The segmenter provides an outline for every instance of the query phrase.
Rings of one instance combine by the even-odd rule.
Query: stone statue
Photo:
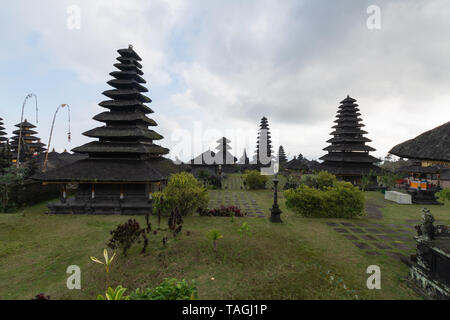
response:
[[[434,240],[435,234],[435,228],[433,224],[435,220],[431,213],[429,209],[425,208],[422,208],[422,224],[414,226],[416,227],[417,233],[418,236],[422,236],[427,240]]]

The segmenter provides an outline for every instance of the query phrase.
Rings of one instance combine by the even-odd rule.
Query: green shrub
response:
[[[323,190],[318,189],[303,185],[295,189],[290,189],[283,192],[286,199],[286,205],[295,212],[305,217],[320,217],[347,218],[352,218],[360,216],[364,213],[364,194],[358,188],[347,182],[341,182],[335,181],[333,187],[323,187]]]
[[[134,292],[130,294],[130,300],[192,300],[198,298],[197,293],[197,288],[194,282],[190,283],[185,280],[179,281],[173,278],[169,278],[171,279],[166,279],[158,286],[154,288],[140,289],[139,288]]]
[[[206,210],[209,202],[209,196],[207,190],[200,184],[191,173],[181,172],[182,173],[173,174],[170,178],[167,185],[162,192],[153,193],[153,209],[156,214],[160,210],[164,213],[168,214],[177,208],[183,216],[202,210]]]
[[[322,190],[326,189],[328,187],[332,187],[337,181],[336,176],[326,171],[322,171],[317,174],[317,182],[318,186],[317,187]]]
[[[445,203],[445,201],[450,201],[450,189],[444,189],[436,193],[436,194],[440,202]]]
[[[248,188],[253,190],[260,189],[264,189],[268,180],[268,176],[262,175],[259,171],[255,170],[250,170],[252,171],[247,171],[245,172],[243,177],[244,183],[244,185],[248,186]]]

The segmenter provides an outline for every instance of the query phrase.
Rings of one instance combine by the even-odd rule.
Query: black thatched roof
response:
[[[295,157],[291,160],[286,163],[283,167],[284,168],[288,170],[302,170],[307,171],[309,170],[309,166],[308,165],[309,161],[300,155],[299,157]]]
[[[142,183],[150,181],[160,181],[168,179],[169,175],[178,171],[177,167],[171,160],[161,157],[150,161],[146,161],[138,159],[134,160],[102,159],[89,159],[80,160],[68,165],[52,170],[34,175],[32,178],[36,180],[51,182],[114,182]]]
[[[149,91],[141,84],[146,82],[142,78],[141,64],[136,61],[142,60],[131,46],[127,49],[118,50],[120,56],[114,66],[120,70],[110,73],[115,78],[107,82],[115,89],[104,91],[103,94],[113,100],[102,101],[99,105],[110,110],[96,115],[94,119],[106,125],[86,131],[83,135],[99,139],[72,149],[75,153],[88,157],[84,159],[78,158],[70,164],[33,176],[36,180],[56,182],[81,182],[104,183],[121,182],[136,183],[166,180],[172,172],[176,172],[179,168],[171,161],[161,156],[169,152],[168,149],[153,143],[154,140],[159,140],[164,138],[153,130],[148,129],[149,126],[157,126],[156,122],[145,115],[154,112],[142,103],[148,103],[152,100],[141,93]],[[67,162],[73,160],[74,156],[65,152],[56,159]]]
[[[336,125],[332,126],[335,130],[330,134],[334,137],[326,141],[331,144],[324,148],[328,153],[320,158],[324,162],[317,167],[337,175],[361,175],[369,173],[371,170],[376,173],[380,172],[379,167],[374,166],[373,163],[382,161],[368,154],[371,151],[375,151],[375,149],[367,145],[371,140],[363,136],[368,133],[360,128],[365,126],[359,117],[361,114],[355,99],[348,96],[341,102],[335,121]]]
[[[36,136],[37,132],[32,129],[37,127],[25,119],[22,123],[22,129],[21,140],[22,138],[21,147],[21,152],[20,161],[25,161],[30,160],[34,153],[40,154],[45,150],[45,144],[41,142],[39,137]],[[10,144],[13,158],[17,158],[18,144],[20,134],[20,130],[13,130],[13,135],[10,140]],[[15,125],[15,127],[19,128],[21,127],[21,123]]]
[[[450,121],[431,130],[425,132],[414,138],[397,145],[388,152],[400,157],[413,159],[450,162]]]
[[[97,141],[91,142],[73,149],[76,153],[86,153],[95,158],[135,158],[146,159],[150,157],[156,157],[169,153],[168,149],[153,143],[153,141],[164,139],[161,135],[153,130],[148,129],[149,126],[157,127],[157,123],[145,115],[154,112],[144,104],[152,101],[141,93],[149,91],[141,84],[146,82],[140,76],[144,74],[141,70],[142,66],[139,62],[140,58],[131,47],[130,48],[117,50],[121,56],[116,59],[121,62],[113,65],[120,70],[110,73],[115,79],[109,80],[108,84],[115,88],[102,93],[113,100],[102,101],[99,105],[110,110],[96,115],[93,119],[105,123],[105,126],[99,127],[86,131],[82,135],[100,139]]]

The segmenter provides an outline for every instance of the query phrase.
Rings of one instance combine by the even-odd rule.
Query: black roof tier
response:
[[[129,71],[134,72],[139,75],[142,76],[143,74],[142,70],[140,70],[138,66],[132,63],[127,64],[121,63],[117,63],[113,65],[121,71]]]
[[[22,123],[22,128],[27,128],[25,129],[32,128],[36,128],[36,126],[30,123],[25,119]],[[14,126],[19,128],[21,127],[21,123],[19,123]]]
[[[140,93],[140,91],[135,89],[115,89],[111,90],[108,90],[103,92],[102,94],[112,99],[117,100],[137,100],[144,103],[151,103],[152,101],[151,99]]]
[[[35,130],[25,129],[23,127],[22,134],[36,134],[39,132],[33,131]],[[14,130],[12,133],[16,135],[19,135],[20,133],[20,129],[18,130]]]
[[[95,115],[93,119],[98,121],[107,123],[112,122],[128,122],[141,121],[145,123],[149,126],[157,126],[157,124],[154,120],[149,118],[143,113],[137,112],[115,111],[113,112],[105,112]]]
[[[140,83],[146,83],[146,81],[135,72],[131,71],[114,71],[108,74],[117,79],[133,79]]]
[[[345,122],[341,122],[338,124],[331,127],[336,129],[339,128],[350,127],[357,128],[364,127],[365,125],[361,123],[352,122],[350,121],[343,121]]]
[[[98,182],[123,183],[145,183],[151,181],[162,181],[167,180],[170,174],[178,171],[178,166],[174,164],[171,160],[161,157],[149,160],[111,159],[107,158],[103,159],[94,158],[90,158],[79,160],[71,164],[49,171],[44,174],[40,173],[33,176],[33,179],[42,181],[59,182],[63,183],[65,182],[94,183]]]
[[[149,154],[160,155],[169,153],[169,149],[153,144],[137,143],[139,142],[131,143],[127,142],[123,143],[117,142],[105,142],[95,141],[86,144],[82,146],[72,149],[73,152],[82,153],[99,153],[122,154]]]
[[[377,150],[373,148],[364,144],[359,143],[357,144],[353,144],[347,143],[345,144],[335,145],[331,145],[322,149],[322,150],[327,151],[374,151]]]
[[[371,163],[380,162],[381,160],[374,157],[365,152],[331,152],[319,158],[319,159],[328,162],[342,163],[341,164],[348,162],[355,163],[353,162],[360,163]]]
[[[330,135],[336,135],[353,134],[366,134],[369,132],[359,129],[361,128],[354,128],[347,127],[343,128],[339,128],[336,130],[330,133]]]
[[[101,138],[116,138],[120,139],[127,138],[146,138],[152,140],[160,140],[164,137],[152,130],[140,128],[135,126],[118,126],[112,127],[105,126],[101,127],[98,127],[90,130],[83,133],[83,135],[90,137]]]
[[[134,79],[113,79],[107,82],[107,83],[113,87],[117,89],[135,89],[139,91],[140,92],[148,92],[148,89],[143,86],[137,81]]]
[[[340,135],[325,141],[328,143],[335,143],[354,142],[370,142],[373,141],[365,137],[354,137],[353,135],[351,136]]]
[[[106,100],[99,103],[99,105],[103,107],[111,110],[124,111],[140,111],[144,113],[145,114],[153,113],[154,111],[150,108],[142,103],[141,101],[134,99],[130,100]]]
[[[120,54],[120,56],[124,57],[133,58],[137,60],[138,61],[142,61],[142,60],[138,54],[133,50],[132,46],[130,46],[126,49],[120,49],[116,51]]]
[[[341,116],[337,119],[333,121],[336,123],[351,122],[358,122],[362,121],[362,119],[357,117],[356,115],[352,116],[348,115],[339,115]]]
[[[118,61],[124,64],[131,64],[129,63],[135,64],[138,68],[142,68],[142,66],[135,58],[131,57],[126,57],[120,56],[116,58]]]
[[[372,174],[379,175],[383,172],[382,168],[372,164],[353,164],[348,163],[344,164],[335,164],[331,163],[323,164],[319,165],[321,170],[325,170],[333,174],[341,176],[353,176],[357,177],[359,176]]]

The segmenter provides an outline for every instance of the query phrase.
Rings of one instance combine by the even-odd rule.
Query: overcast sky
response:
[[[340,101],[348,94],[357,100],[371,146],[377,149],[372,155],[383,158],[393,146],[450,120],[450,4],[448,0],[368,1],[360,0],[258,1],[158,1],[154,0],[36,1],[19,0],[8,2],[0,12],[2,49],[0,53],[0,116],[4,121],[9,135],[19,120],[24,96],[32,92],[38,96],[39,120],[36,131],[47,145],[53,113],[59,104],[69,103],[72,113],[72,143],[67,142],[67,115],[63,109],[58,115],[52,145],[58,152],[92,141],[81,133],[102,124],[90,118],[104,110],[96,104],[107,99],[100,93],[111,88],[106,83],[118,55],[116,50],[132,44],[140,56],[154,114],[150,115],[158,124],[156,131],[166,137],[159,142],[172,150],[170,157],[185,160],[209,148],[214,149],[216,140],[225,135],[232,141],[232,154],[240,157],[245,146],[249,155],[253,155],[259,123],[262,116],[268,117],[276,150],[281,143],[290,158],[300,153],[312,160],[323,156]],[[33,100],[26,103],[25,117],[35,124]],[[380,9],[380,20],[374,20],[375,12],[367,9],[374,4]],[[379,23],[380,28],[367,28],[367,19],[372,27]],[[79,29],[76,20],[78,8],[80,13]]]

